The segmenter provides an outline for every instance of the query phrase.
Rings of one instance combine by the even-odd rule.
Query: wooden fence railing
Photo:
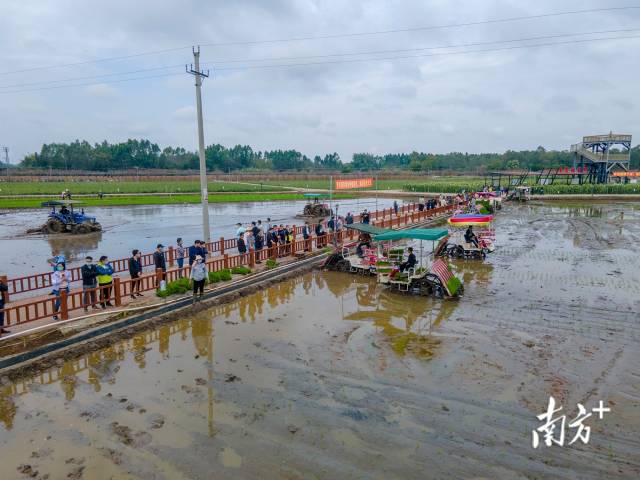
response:
[[[5,328],[51,317],[56,314],[63,320],[68,319],[71,312],[100,305],[108,301],[117,307],[122,306],[122,299],[132,294],[132,278],[122,278],[114,276],[112,284],[88,290],[74,289],[69,292],[61,291],[59,300],[54,296],[24,301],[14,304],[6,304],[3,310],[5,315]],[[280,244],[257,251],[253,250],[247,253],[231,255],[225,252],[207,259],[206,263],[209,273],[244,265],[254,267],[257,261],[263,262],[270,258],[279,258],[287,256],[294,256],[306,250],[320,249],[330,244],[335,240],[339,243],[356,239],[356,232],[351,229],[344,229],[333,234],[329,233],[322,236],[312,236],[307,239],[294,238],[294,241],[288,244]],[[427,219],[457,209],[457,204],[433,209],[420,211],[412,208],[406,208],[396,216],[380,212],[372,218],[372,224],[385,228],[418,223]],[[144,274],[138,279],[140,292],[156,291],[161,278],[169,282],[190,274],[190,267],[186,264],[182,269],[176,268],[169,269],[164,273],[160,270]],[[55,307],[56,299],[61,303],[57,313]],[[225,244],[225,251],[228,240],[221,239]],[[90,301],[85,302],[86,295]]]
[[[4,278],[5,283],[8,287],[8,292],[9,298],[13,295],[40,291],[38,290],[50,289],[52,285],[52,272],[46,272],[14,278]],[[209,254],[218,253],[222,254],[237,248],[237,238],[226,239],[222,237],[217,241],[210,242],[206,246]],[[128,271],[128,262],[129,258],[122,258],[111,261],[115,273],[125,272]],[[384,219],[392,215],[393,209],[389,208],[375,212],[371,212],[370,217],[373,222],[381,218]],[[67,268],[70,273],[72,284],[82,280],[81,273],[81,267]],[[141,263],[143,268],[154,265],[153,252],[141,255]],[[168,262],[171,266],[176,259],[175,247],[170,245],[165,253]],[[417,211],[417,204],[408,204],[399,208],[399,214],[405,214],[410,212]],[[300,235],[302,231],[302,226],[297,226],[295,234]],[[354,221],[358,222],[360,219],[360,215],[354,216]],[[315,224],[310,226],[315,228]]]

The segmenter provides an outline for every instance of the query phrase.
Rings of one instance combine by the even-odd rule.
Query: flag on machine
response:
[[[449,268],[448,264],[443,260],[438,258],[432,263],[431,270],[441,281],[447,291],[448,294],[452,296],[456,294],[460,287],[461,283],[459,279],[455,277]]]

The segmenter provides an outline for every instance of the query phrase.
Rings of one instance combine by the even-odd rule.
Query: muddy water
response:
[[[505,208],[496,222],[499,249],[484,262],[455,262],[465,282],[465,297],[458,301],[442,301],[397,295],[377,286],[373,279],[332,272],[314,272],[187,319],[150,331],[28,379],[5,384],[0,391],[0,478],[28,478],[16,469],[51,478],[251,478],[417,478],[548,478],[575,479],[638,478],[640,471],[640,373],[637,362],[640,357],[640,209],[630,204],[601,205],[597,209],[535,204]],[[576,416],[578,401],[591,410],[601,399],[612,411],[599,420],[595,414],[584,423],[592,427],[589,444],[532,449],[530,432],[542,424],[534,417],[545,410],[549,395],[553,395],[571,420]],[[565,444],[572,440],[575,430],[568,429]]]
[[[11,210],[0,211],[0,274],[12,277],[44,272],[49,268],[46,262],[53,250],[63,252],[72,265],[81,264],[87,254],[96,258],[107,254],[111,259],[127,257],[134,247],[147,253],[153,251],[158,243],[175,246],[176,237],[182,237],[189,246],[196,239],[202,238],[200,205],[142,206],[88,208],[87,213],[97,218],[104,228],[104,232],[77,237],[68,235],[24,235],[26,230],[41,225],[46,219],[47,209]],[[305,201],[274,201],[219,204],[211,204],[209,208],[212,239],[217,239],[221,236],[229,238],[234,236],[237,222],[248,224],[252,221],[271,219],[279,224],[302,224],[303,220],[294,217],[304,209]],[[366,208],[370,210],[388,208],[393,205],[393,199],[383,198],[358,198],[337,200],[339,214],[345,214],[350,211],[357,213]]]

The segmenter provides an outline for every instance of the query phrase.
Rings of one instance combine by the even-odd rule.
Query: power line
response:
[[[348,56],[367,55],[397,53],[417,51],[471,47],[477,46],[540,40],[571,37],[578,36],[614,33],[627,33],[640,31],[639,27],[631,29],[623,29],[570,33],[539,36],[511,39],[469,43],[442,45],[443,46],[420,47],[405,49],[379,50],[373,51],[354,52],[314,55],[307,55],[292,57],[276,57],[253,59],[237,60],[237,59],[203,62],[203,65],[218,65],[232,63],[274,61],[325,58]]]
[[[84,65],[95,63],[100,63],[112,61],[122,60],[152,55],[166,53],[183,50],[192,47],[190,46],[186,46],[184,47],[177,47],[160,50],[150,51],[133,54],[114,57],[110,57],[69,63],[58,64],[45,66],[34,67],[23,69],[10,71],[0,72],[0,75],[5,75],[35,71]]]
[[[381,50],[327,54],[283,57],[273,57],[250,59],[233,59],[202,62],[202,65],[222,65],[234,63],[296,60],[326,58],[353,56],[413,52],[431,50],[472,47],[477,46],[519,42],[532,41],[590,35],[597,35],[613,33],[627,33],[640,31],[640,29],[622,29],[569,33],[499,40],[481,42],[465,43],[403,49]],[[95,75],[69,78],[8,85],[1,85],[0,89],[28,87],[32,86],[104,78],[122,75],[127,75],[183,67],[183,63],[149,68]]]
[[[333,64],[338,64],[361,63],[375,61],[400,60],[405,59],[460,55],[504,51],[551,46],[557,46],[615,40],[638,39],[640,35],[634,35],[632,36],[619,36],[584,39],[569,40],[560,42],[550,42],[527,45],[518,45],[484,49],[467,50],[455,52],[448,52],[380,57],[351,59],[331,60],[315,62],[288,63],[261,65],[251,65],[232,67],[219,67],[215,70],[220,71],[252,69],[262,69],[296,67]],[[94,82],[53,86],[20,90],[4,91],[0,91],[0,95],[72,87],[97,85],[100,84],[108,84],[181,75],[182,72],[138,77],[101,82]]]
[[[456,52],[448,52],[424,54],[398,56],[380,57],[360,59],[353,59],[313,62],[276,64],[266,65],[253,65],[234,67],[220,67],[216,68],[217,71],[226,70],[257,69],[308,66],[330,64],[337,64],[358,63],[372,61],[379,61],[442,56],[492,52],[521,49],[549,46],[564,45],[590,42],[627,39],[635,39],[640,38],[640,34],[635,36],[609,37],[590,39],[574,40],[559,42],[553,42],[529,45],[521,45],[486,49],[468,50]]]
[[[60,83],[72,81],[86,80],[93,79],[104,78],[121,75],[126,75],[160,70],[164,70],[172,68],[183,67],[185,64],[176,64],[174,65],[169,65],[135,70],[105,74],[94,75],[90,76],[77,77],[55,80],[50,80],[18,84],[6,85],[0,86],[0,89],[9,88],[14,88],[46,84],[55,83]]]
[[[344,33],[265,40],[210,43],[200,43],[201,46],[223,47],[230,46],[265,44],[330,39],[380,35],[455,28],[529,20],[572,15],[640,9],[640,6],[622,6],[620,7],[608,7],[592,9],[586,9],[556,12],[532,15],[502,18],[460,23],[405,28],[363,32]],[[58,64],[0,72],[0,75],[4,75],[83,65],[130,59],[139,57],[173,52],[191,48],[191,45],[157,50],[141,52],[133,54]]]
[[[120,83],[139,80],[151,79],[182,75],[183,71],[178,73],[169,73],[156,75],[136,77],[132,78],[114,80],[102,82],[90,82],[86,83],[62,85],[45,87],[20,90],[4,91],[0,92],[0,95],[3,95],[15,93],[22,93],[35,91],[59,89],[64,88],[74,87],[91,86],[96,85]]]
[[[316,40],[378,35],[442,29],[501,23],[562,16],[610,11],[636,9],[640,9],[640,6],[624,6],[622,7],[609,7],[594,9],[588,9],[558,12],[524,16],[520,16],[461,23],[406,28],[385,30],[366,32],[344,33],[302,37],[296,37],[281,39],[248,41],[217,43],[204,43],[200,46],[211,46],[215,47],[245,45],[276,43],[299,41]]]

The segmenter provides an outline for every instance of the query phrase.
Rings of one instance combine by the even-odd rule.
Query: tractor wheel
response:
[[[80,225],[75,225],[72,230],[73,235],[74,234],[85,234],[90,233],[91,229],[90,226],[83,224],[78,224]]]
[[[98,232],[103,230],[102,229],[101,224],[96,222],[90,225],[90,230],[94,232]]]
[[[455,256],[458,258],[464,258],[465,256],[465,252],[463,247],[459,245],[456,248],[455,252]]]
[[[52,218],[47,221],[46,226],[46,230],[50,233],[61,233],[65,231],[66,227],[60,220],[53,218]]]
[[[426,295],[432,295],[437,298],[443,298],[445,292],[444,287],[440,279],[437,275],[429,273],[424,277],[423,281],[423,285],[421,285],[421,294],[423,294],[424,284],[429,286],[430,290]]]
[[[350,270],[350,263],[346,260],[343,259],[342,261],[338,262],[337,266],[337,270],[343,272],[349,272]]]

